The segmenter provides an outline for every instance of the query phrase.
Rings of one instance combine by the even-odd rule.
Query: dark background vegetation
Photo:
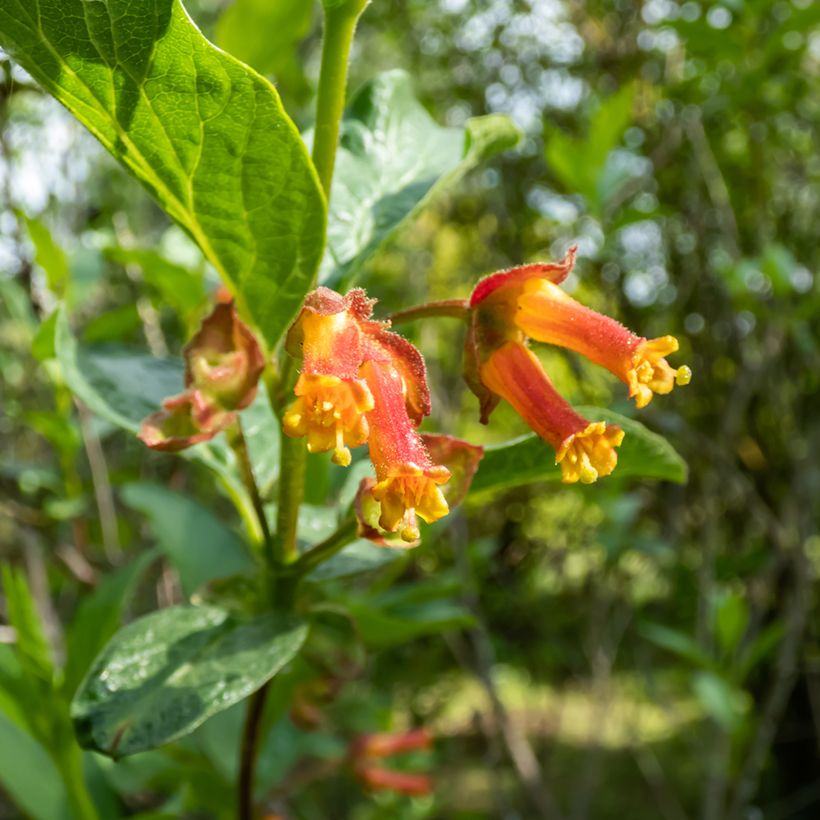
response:
[[[389,795],[367,796],[344,774],[315,780],[290,802],[297,818],[531,818],[561,815],[571,818],[807,820],[820,815],[820,612],[815,594],[820,566],[820,284],[816,275],[820,194],[819,125],[820,9],[808,0],[589,2],[544,0],[374,0],[361,25],[351,74],[354,87],[380,71],[402,66],[413,75],[416,91],[438,122],[460,126],[470,115],[507,112],[527,134],[520,148],[479,169],[402,231],[371,267],[365,281],[387,312],[425,299],[466,295],[477,277],[502,266],[559,256],[571,241],[581,248],[572,286],[578,296],[648,336],[675,333],[694,375],[691,386],[654,401],[641,418],[678,448],[691,468],[685,487],[616,477],[589,487],[530,486],[461,511],[393,572],[447,586],[476,613],[478,626],[395,645],[370,658],[329,709],[324,729],[304,733],[273,709],[262,774],[272,791],[298,759],[331,756],[346,733],[419,723],[435,731],[436,751],[422,760],[438,782],[435,797],[414,801]],[[153,543],[145,518],[121,502],[117,487],[137,478],[174,486],[230,520],[230,507],[194,467],[146,452],[137,441],[94,424],[32,354],[32,330],[6,292],[0,310],[1,438],[0,560],[25,566],[50,638],[58,648],[81,599],[104,575]],[[60,107],[3,60],[0,90],[0,277],[18,282],[32,316],[46,316],[53,305],[21,214],[41,218],[68,252],[72,273],[69,297],[94,340],[138,342],[158,355],[177,354],[189,330],[156,290],[99,250],[113,243],[155,248],[196,269],[200,260],[149,199]],[[163,810],[167,816],[230,816],[236,708],[189,741],[100,770],[111,793],[112,817]],[[521,422],[502,408],[488,431],[477,425],[475,400],[459,383],[459,329],[444,320],[407,328],[428,359],[437,426],[486,442],[523,432]],[[301,128],[308,126],[319,39],[319,17],[277,73],[278,86]],[[557,383],[573,401],[629,411],[621,385],[574,358],[549,361]],[[132,615],[181,599],[171,569],[156,565],[139,588]],[[227,4],[201,1],[189,9],[209,35]],[[12,803],[0,797],[0,817],[19,817]]]

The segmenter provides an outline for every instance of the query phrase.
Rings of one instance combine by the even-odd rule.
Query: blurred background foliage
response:
[[[301,818],[703,818],[707,820],[814,818],[820,814],[820,609],[815,595],[820,571],[820,283],[817,276],[817,227],[820,222],[820,6],[807,0],[616,0],[375,0],[364,16],[354,51],[352,87],[396,66],[411,72],[417,94],[439,123],[460,127],[471,116],[503,111],[525,132],[523,143],[441,195],[370,264],[362,280],[386,312],[424,300],[467,295],[477,277],[504,266],[560,256],[570,242],[579,244],[579,263],[568,286],[588,302],[648,336],[675,333],[695,374],[691,386],[652,403],[643,420],[670,439],[690,464],[686,486],[613,477],[590,487],[526,486],[466,507],[378,577],[376,598],[340,584],[337,597],[355,612],[363,641],[380,652],[364,658],[346,620],[328,615],[326,651],[295,666],[277,685],[269,706],[259,785],[272,810]],[[78,750],[66,707],[83,669],[120,620],[181,600],[190,588],[134,482],[171,487],[168,515],[209,516],[233,526],[231,508],[200,467],[158,455],[93,416],[70,396],[53,356],[53,306],[65,299],[89,343],[124,342],[146,347],[156,356],[176,355],[202,315],[213,277],[195,248],[70,116],[5,59],[0,62],[0,402],[0,552],[7,624],[0,631],[0,817],[59,817],[72,781],[84,772],[103,817],[231,817],[241,706],[217,716],[186,740],[115,764]],[[301,0],[200,0],[186,5],[207,36],[274,79],[299,127],[309,128],[320,32],[318,10]],[[417,799],[363,792],[350,776],[330,765],[352,733],[425,724],[438,737],[434,752],[415,762],[435,775],[436,796]],[[459,378],[460,328],[441,319],[404,328],[427,356],[434,397],[433,425],[485,443],[524,432],[520,420],[502,407],[486,430]],[[579,360],[543,354],[555,382],[572,401],[630,412],[621,386]],[[323,504],[343,478],[312,458],[309,501]],[[19,687],[22,663],[38,686]],[[182,560],[196,574],[197,555]]]

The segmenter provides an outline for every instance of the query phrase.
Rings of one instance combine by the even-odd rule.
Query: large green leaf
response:
[[[95,662],[72,704],[72,717],[81,743],[115,758],[151,749],[187,734],[211,716],[244,699],[282,669],[297,654],[307,636],[307,626],[293,618],[269,613],[248,621],[239,621],[218,607],[177,607],[161,610],[135,621],[119,632]]]
[[[341,142],[337,155],[328,220],[328,248],[322,264],[320,279],[326,284],[350,283],[360,268],[399,225],[437,191],[453,183],[482,160],[517,144],[520,134],[510,120],[499,114],[469,120],[465,128],[451,128],[438,126],[413,95],[410,77],[402,71],[390,71],[367,85],[354,97],[342,123]]]
[[[618,477],[636,477],[666,480],[684,484],[687,479],[687,464],[665,438],[647,429],[643,424],[608,410],[594,407],[577,407],[577,411],[588,418],[618,425],[625,431],[624,441],[618,450],[618,464],[612,476],[602,480],[610,481]],[[483,494],[511,487],[542,481],[561,481],[561,468],[554,463],[554,453],[542,440],[532,433],[501,445],[487,447],[470,489],[469,498],[474,498]]]
[[[210,44],[197,29],[178,0],[5,0],[0,6],[0,45],[66,107],[153,193],[163,207],[194,239],[234,291],[241,309],[273,345],[297,310],[311,282],[322,253],[325,217],[324,199],[303,142],[283,108],[275,89],[254,71]]]
[[[178,571],[184,592],[189,595],[209,581],[250,570],[255,566],[243,542],[237,534],[198,502],[158,484],[141,482],[125,485],[120,492],[120,497],[130,507],[146,515],[160,547]]]

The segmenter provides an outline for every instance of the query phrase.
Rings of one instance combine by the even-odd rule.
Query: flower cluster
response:
[[[619,427],[601,422],[591,422],[578,414],[557,392],[536,355],[527,346],[528,339],[560,346],[577,352],[611,371],[629,387],[629,394],[641,409],[657,394],[669,393],[675,384],[686,385],[692,376],[688,367],[671,368],[665,357],[679,348],[677,340],[672,335],[650,340],[636,335],[617,322],[580,304],[559,287],[573,269],[576,248],[571,248],[559,264],[531,264],[493,274],[478,282],[469,300],[469,325],[465,353],[465,377],[479,399],[484,424],[501,398],[509,402],[536,433],[554,448],[564,482],[590,483],[611,473],[617,464],[616,450],[625,436]]]
[[[402,541],[410,543],[419,538],[417,516],[429,524],[447,514],[449,507],[441,488],[451,477],[445,465],[434,463],[416,427],[431,410],[424,363],[419,351],[403,338],[388,330],[388,324],[371,320],[373,303],[360,288],[351,291],[344,297],[326,288],[319,288],[307,297],[302,311],[286,337],[287,352],[302,359],[302,369],[295,388],[296,400],[283,416],[284,433],[293,437],[305,437],[310,452],[333,451],[332,461],[345,467],[351,463],[350,448],[367,443],[376,475],[375,481],[369,482],[359,499],[365,525],[398,535]]]
[[[390,323],[372,319],[374,302],[360,288],[343,295],[321,286],[306,297],[302,310],[288,331],[285,349],[301,362],[294,400],[283,415],[283,430],[288,437],[305,437],[309,452],[332,452],[333,463],[347,467],[352,461],[350,449],[367,444],[376,477],[362,480],[355,503],[361,535],[384,545],[410,545],[419,539],[418,518],[432,524],[462,499],[483,454],[482,449],[448,436],[422,435],[416,430],[431,408],[423,357],[410,342],[390,330]],[[560,287],[574,266],[575,248],[570,248],[562,262],[531,264],[495,273],[478,282],[467,302],[445,303],[467,320],[464,379],[479,399],[484,424],[501,399],[509,402],[536,433],[554,449],[564,482],[591,483],[615,470],[624,433],[618,426],[582,417],[558,393],[528,342],[532,339],[578,352],[622,379],[639,408],[692,378],[688,366],[673,368],[665,358],[679,348],[673,336],[649,339],[636,335],[616,321],[581,305]],[[139,436],[154,449],[177,450],[211,438],[234,422],[237,412],[251,403],[265,362],[258,345],[229,300],[217,305],[185,350],[185,392],[164,401],[162,410],[145,419]]]
[[[203,321],[199,330],[184,349],[185,371],[185,392],[163,401],[163,409],[144,419],[139,435],[146,445],[156,450],[177,451],[212,438],[236,421],[236,413],[251,404],[256,394],[257,383],[265,364],[259,345],[250,331],[239,319],[232,301],[221,301]]]

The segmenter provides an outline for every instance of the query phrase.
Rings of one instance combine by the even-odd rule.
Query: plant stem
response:
[[[270,683],[266,683],[252,695],[248,701],[242,739],[238,788],[238,820],[253,820],[253,793],[262,719]]]
[[[226,432],[227,439],[236,458],[242,481],[250,497],[262,536],[264,544],[266,563],[270,564],[273,559],[272,553],[273,543],[266,516],[263,503],[253,471],[240,419],[238,419]]]
[[[297,535],[298,513],[303,498],[307,451],[304,440],[282,436],[281,443],[280,466],[276,537],[274,543],[274,560],[279,566],[292,563],[298,558]]]
[[[317,544],[302,555],[293,568],[297,575],[301,576],[307,573],[336,554],[355,538],[357,530],[357,523],[355,517],[351,517],[343,522],[336,531],[323,541]]]
[[[344,109],[350,48],[357,23],[369,0],[345,0],[333,6],[326,0],[322,55],[317,101],[316,118],[312,158],[327,199],[330,195],[341,120]],[[295,562],[298,557],[296,538],[299,507],[303,498],[307,455],[304,441],[284,437],[282,441],[277,516],[277,530],[273,553],[274,562],[279,566]],[[282,384],[283,391],[289,390],[290,384]]]
[[[321,66],[317,98],[316,118],[312,158],[325,194],[329,199],[341,120],[344,108],[348,69],[349,54],[357,22],[369,0],[343,0],[338,5],[330,6],[330,0],[325,1],[325,25],[323,37]]]
[[[452,299],[427,303],[398,311],[388,317],[392,324],[398,324],[422,318],[435,317],[448,317],[466,320],[469,309],[468,301],[463,299]]]

